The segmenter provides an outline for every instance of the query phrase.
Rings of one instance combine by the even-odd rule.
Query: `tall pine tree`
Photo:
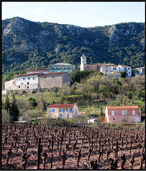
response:
[[[7,112],[9,111],[11,106],[10,105],[10,101],[8,95],[6,95],[6,100],[4,104],[4,108],[8,111]]]
[[[12,122],[17,121],[18,121],[19,114],[19,110],[17,105],[16,102],[15,96],[13,93],[13,97],[10,110],[10,114],[12,117]]]

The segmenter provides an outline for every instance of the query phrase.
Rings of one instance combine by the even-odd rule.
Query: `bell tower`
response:
[[[86,60],[86,56],[84,54],[81,56],[81,60],[80,71],[84,71],[84,64],[87,64]]]

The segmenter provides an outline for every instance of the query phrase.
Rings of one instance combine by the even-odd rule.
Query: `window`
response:
[[[50,109],[50,112],[55,112],[55,109]]]
[[[113,70],[116,70],[115,66],[114,68],[113,66]]]
[[[29,85],[29,82],[27,82],[27,85]]]
[[[115,118],[112,119],[115,120]]]
[[[115,115],[115,112],[113,111],[110,113],[113,115]]]
[[[20,88],[20,86],[17,87]]]
[[[127,69],[130,70],[130,68]]]
[[[125,115],[125,111],[123,109],[122,111],[122,115]]]
[[[136,113],[135,109],[134,111],[133,109],[133,115],[137,114]]]
[[[29,86],[26,87],[29,89]]]
[[[115,76],[115,78],[119,78],[119,76]]]
[[[59,114],[59,117],[62,117],[62,114]]]
[[[108,67],[109,66],[105,66],[106,70]]]
[[[23,85],[23,83],[20,84]]]
[[[67,118],[69,118],[69,114],[67,114]]]
[[[25,80],[25,78],[22,79]]]
[[[66,109],[66,111],[71,112],[73,110],[70,108],[68,109]]]
[[[64,114],[65,109],[59,109],[59,112],[63,112]]]
[[[28,77],[28,80],[30,80],[30,77]]]
[[[108,72],[108,70],[105,71]]]

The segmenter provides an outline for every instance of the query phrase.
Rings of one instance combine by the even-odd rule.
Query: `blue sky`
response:
[[[62,24],[70,24],[79,26],[84,27],[90,27],[110,25],[127,22],[145,22],[145,2],[2,2],[2,19],[5,19],[14,17],[18,16],[32,21],[49,22],[57,23]]]

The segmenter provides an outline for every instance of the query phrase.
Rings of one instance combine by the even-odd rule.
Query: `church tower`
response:
[[[86,62],[86,56],[84,54],[81,56],[81,60],[80,71],[84,71],[84,64],[88,64]]]

